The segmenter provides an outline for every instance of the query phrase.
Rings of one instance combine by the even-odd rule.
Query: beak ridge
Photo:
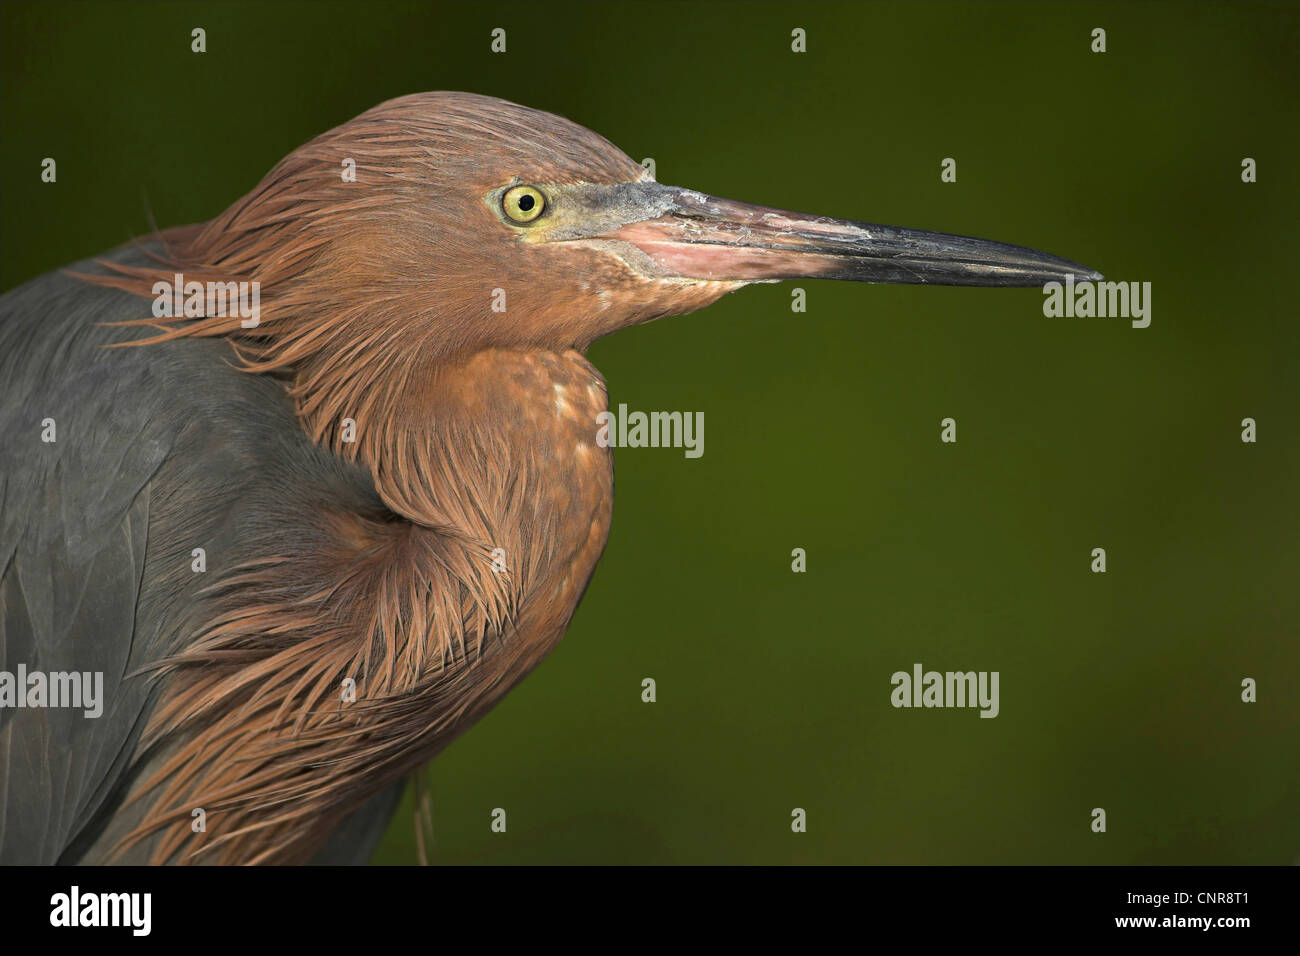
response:
[[[689,278],[756,282],[798,278],[823,278],[876,283],[1011,287],[1039,286],[1071,276],[1078,281],[1101,280],[1101,273],[1074,262],[1029,248],[970,237],[801,214],[712,197],[684,189],[673,189],[669,210],[656,217],[628,223],[607,234],[607,238],[624,240],[638,247],[668,274]]]

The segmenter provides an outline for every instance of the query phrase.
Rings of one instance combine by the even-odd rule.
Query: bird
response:
[[[585,356],[593,340],[654,319],[693,312],[747,285],[807,277],[881,283],[1022,287],[1102,278],[1087,266],[1017,245],[759,207],[665,184],[597,133],[560,116],[479,94],[428,91],[388,100],[291,151],[248,193],[206,223],[157,231],[104,254],[36,278],[0,297],[0,666],[11,693],[0,698],[0,859],[7,863],[292,864],[365,862],[374,851],[408,779],[477,721],[545,658],[565,633],[605,546],[612,519],[613,450],[597,440],[596,419],[609,408],[604,379]],[[32,687],[35,674],[103,675],[98,715],[42,700]]]

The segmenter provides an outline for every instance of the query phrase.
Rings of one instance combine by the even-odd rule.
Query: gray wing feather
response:
[[[142,333],[101,324],[148,316],[149,301],[52,272],[0,297],[0,671],[14,671],[18,664],[46,671],[103,672],[104,714],[89,720],[78,710],[0,708],[0,863],[103,862],[111,845],[138,820],[138,809],[121,809],[128,786],[160,765],[163,753],[140,753],[138,743],[157,695],[157,683],[142,674],[148,665],[186,645],[202,628],[200,593],[220,575],[293,534],[309,534],[322,506],[351,510],[383,508],[366,472],[313,445],[298,424],[281,382],[236,370],[228,343],[213,339],[190,339],[138,348],[103,349]],[[377,796],[340,830],[323,858],[356,860],[375,845],[397,797]],[[190,552],[199,545],[207,552],[207,574],[191,573]],[[141,252],[124,248],[105,258],[143,263]],[[123,862],[144,862],[152,848],[145,840]],[[57,441],[41,442],[43,420],[55,419]],[[77,272],[99,271],[88,261],[72,267]]]
[[[97,347],[121,332],[96,327],[95,322],[140,316],[140,300],[51,273],[0,298],[0,458],[3,476],[0,499],[0,670],[14,673],[21,662],[30,671],[103,673],[102,715],[91,720],[78,708],[0,708],[0,862],[53,863],[109,798],[138,736],[151,692],[147,681],[129,680],[147,547],[150,512],[149,484],[167,455],[173,439],[138,398],[143,362],[122,362]],[[56,441],[42,442],[43,421],[53,419]]]

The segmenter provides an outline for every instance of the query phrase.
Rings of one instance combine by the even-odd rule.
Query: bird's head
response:
[[[1096,278],[1087,267],[1030,249],[977,239],[793,213],[718,198],[656,182],[648,171],[600,136],[566,119],[493,98],[461,93],[421,93],[388,101],[293,151],[249,194],[208,224],[173,235],[177,263],[222,279],[261,279],[265,325],[245,335],[228,323],[211,325],[240,337],[288,343],[306,335],[320,342],[323,308],[354,329],[381,338],[401,328],[405,346],[449,354],[496,346],[582,348],[601,335],[657,317],[693,311],[746,284],[804,277],[890,283],[1033,287],[1066,276]]]
[[[507,346],[581,349],[598,336],[650,319],[693,311],[746,284],[812,276],[868,282],[1030,287],[1066,277],[1096,278],[1087,267],[1030,249],[971,238],[804,215],[717,198],[656,182],[649,172],[603,138],[566,119],[492,98],[458,93],[427,93],[393,99],[302,148],[285,162],[319,179],[315,191],[328,195],[321,219],[330,221],[332,206],[349,210],[320,259],[322,275],[355,277],[359,293],[404,300],[408,321],[423,315],[432,333],[466,349]],[[339,171],[344,158],[356,161],[356,182],[345,182]]]
[[[873,282],[991,286],[1033,286],[1066,277],[1100,278],[1084,266],[1027,248],[970,238],[793,213],[727,200],[657,183],[645,169],[596,133],[565,119],[498,99],[462,93],[422,93],[387,101],[291,152],[248,194],[210,222],[165,233],[165,257],[159,269],[112,266],[120,275],[103,281],[147,295],[152,283],[181,271],[187,281],[258,282],[261,317],[252,329],[235,314],[139,323],[168,331],[147,341],[194,335],[226,335],[253,369],[292,371],[305,418],[323,395],[338,409],[380,389],[389,391],[490,348],[581,350],[601,335],[654,318],[693,311],[746,284],[809,277]]]

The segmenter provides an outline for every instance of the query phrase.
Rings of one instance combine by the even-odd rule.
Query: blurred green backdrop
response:
[[[1,44],[3,289],[149,231],[211,217],[244,193],[288,150],[384,99],[417,90],[470,89],[566,115],[602,133],[638,160],[654,157],[659,180],[778,207],[977,235],[1038,247],[1153,287],[1150,329],[1119,319],[1045,319],[1038,291],[805,284],[807,313],[791,314],[791,284],[751,287],[698,314],[626,331],[591,348],[616,404],[705,412],[705,457],[694,461],[673,450],[619,450],[614,532],[584,603],[559,651],[432,767],[436,862],[1294,863],[1300,856],[1300,610],[1297,262],[1297,9],[1284,4],[355,3],[5,4]],[[1001,714],[891,708],[889,676],[912,666],[1001,672]],[[415,860],[409,797],[376,862]],[[38,180],[44,156],[58,158],[57,186]],[[939,442],[939,420],[956,418],[959,443]],[[1259,703],[1240,702],[1243,677],[1259,681]],[[492,28],[507,29],[508,53],[489,52]],[[1091,808],[1107,809],[1108,833],[1090,832]],[[1090,573],[1092,548],[1107,549],[1108,573]],[[190,53],[192,27],[207,29],[207,53]],[[1239,440],[1245,416],[1258,420],[1258,444]],[[1089,52],[1093,27],[1107,29],[1107,53]],[[808,833],[791,833],[793,807],[808,810]],[[508,810],[508,833],[488,829],[494,807]],[[942,158],[957,159],[958,182],[940,182]],[[1240,162],[1257,159],[1259,182],[1242,184]],[[657,680],[658,703],[641,703],[642,678]],[[807,549],[808,572],[791,573],[793,547]],[[807,30],[807,53],[790,52],[793,28]]]

